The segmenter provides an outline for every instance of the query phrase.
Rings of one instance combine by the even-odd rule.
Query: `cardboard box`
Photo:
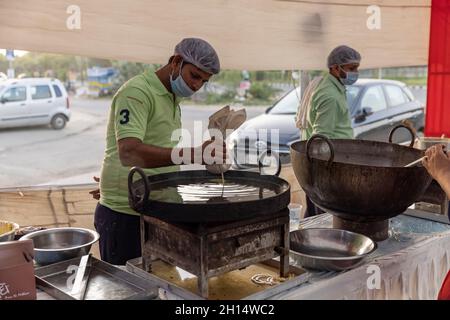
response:
[[[36,300],[36,287],[34,274],[33,253],[34,249],[32,240],[27,240],[25,241],[13,241],[0,243],[0,300]]]

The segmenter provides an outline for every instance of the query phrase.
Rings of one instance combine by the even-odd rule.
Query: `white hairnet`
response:
[[[334,65],[339,65],[356,63],[360,63],[361,59],[361,57],[360,53],[353,49],[347,46],[342,45],[344,46],[339,46],[332,50],[328,57],[328,68],[329,68]]]
[[[175,54],[179,54],[183,59],[184,61],[192,64],[204,71],[211,74],[215,74],[219,73],[220,69],[220,64],[218,56],[215,50],[209,43],[204,40],[197,38],[186,38],[176,45],[175,50]]]

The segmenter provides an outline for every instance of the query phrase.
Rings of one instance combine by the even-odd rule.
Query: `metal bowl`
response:
[[[42,265],[50,264],[70,259],[88,254],[93,244],[98,241],[99,237],[98,233],[92,230],[82,228],[67,227],[63,228],[53,228],[29,233],[19,239],[24,240],[30,239],[33,240],[34,246],[34,258],[37,264]]]
[[[16,223],[8,221],[0,221],[0,242],[13,241],[15,236],[15,234],[19,228],[19,225]]]
[[[425,150],[429,148],[434,145],[438,144],[442,144],[447,146],[447,150],[450,150],[450,139],[448,138],[428,137],[420,137],[418,140],[418,145],[417,147],[422,150]]]
[[[361,264],[366,257],[377,249],[377,244],[368,237],[357,233],[338,229],[322,228],[311,228],[307,229],[297,230],[290,233],[290,254],[296,263],[307,269],[312,269],[330,271],[342,271],[357,267]]]

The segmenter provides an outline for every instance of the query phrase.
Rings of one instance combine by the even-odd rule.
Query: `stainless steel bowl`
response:
[[[417,147],[422,150],[425,150],[429,148],[434,145],[438,144],[442,144],[447,146],[447,150],[450,150],[450,139],[448,138],[428,137],[421,137],[418,139],[418,143]]]
[[[19,225],[13,222],[7,221],[0,221],[0,242],[13,241],[15,237],[15,234],[19,228]]]
[[[20,240],[25,240],[29,239],[33,240],[34,246],[34,258],[37,264],[42,265],[50,264],[70,259],[88,254],[92,246],[99,238],[99,234],[92,230],[82,228],[67,227],[63,228],[53,228],[30,233],[20,238]]]
[[[290,255],[296,264],[308,269],[312,269],[330,271],[342,271],[354,268],[361,264],[366,257],[377,249],[377,244],[367,236],[352,232],[338,229],[320,228],[312,228],[308,229],[297,230],[290,233]]]

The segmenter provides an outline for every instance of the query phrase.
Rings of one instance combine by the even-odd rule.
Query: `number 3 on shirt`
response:
[[[124,109],[120,111],[120,115],[123,117],[120,121],[120,125],[121,124],[123,125],[128,123],[130,119],[129,118],[130,113],[128,109]]]

